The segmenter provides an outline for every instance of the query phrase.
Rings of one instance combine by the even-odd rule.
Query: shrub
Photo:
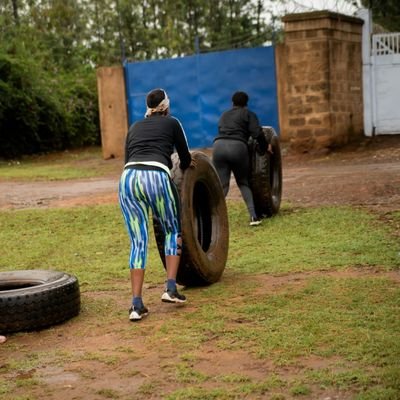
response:
[[[98,117],[97,94],[95,87],[95,71],[89,71],[82,74],[78,72],[54,75],[36,65],[34,61],[20,58],[0,52],[0,157],[7,158],[14,158],[22,155],[61,150],[70,147],[100,144]]]

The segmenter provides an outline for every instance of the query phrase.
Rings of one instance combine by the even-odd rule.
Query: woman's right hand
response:
[[[197,165],[197,163],[195,159],[193,157],[189,166],[189,168],[190,168],[194,169]]]

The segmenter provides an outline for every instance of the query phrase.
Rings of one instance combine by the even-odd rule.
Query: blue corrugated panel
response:
[[[145,96],[152,88],[161,87],[167,91],[171,101],[171,114],[180,119],[185,130],[191,148],[210,147],[217,132],[218,119],[222,112],[231,107],[231,96],[235,91],[240,90],[247,92],[250,98],[249,106],[258,116],[262,125],[271,125],[279,133],[275,71],[274,48],[270,46],[250,49],[244,49],[202,54],[180,58],[125,64],[129,124],[143,117],[145,110]]]

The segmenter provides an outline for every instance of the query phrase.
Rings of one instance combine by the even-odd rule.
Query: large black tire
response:
[[[250,162],[250,185],[253,195],[255,209],[258,216],[263,217],[271,217],[277,214],[280,208],[282,192],[282,159],[279,138],[272,127],[263,127],[263,132],[267,140],[272,146],[272,154],[268,152],[260,155],[256,142],[252,140],[249,144]]]
[[[0,272],[0,334],[22,331],[38,330],[53,325],[58,324],[79,314],[80,308],[80,295],[79,284],[77,278],[73,276],[62,272],[43,270],[22,270],[20,271]]]
[[[179,191],[181,203],[182,236],[183,244],[182,255],[176,281],[183,286],[198,286],[211,284],[219,280],[224,270],[228,254],[229,240],[228,214],[223,189],[216,171],[209,158],[203,152],[193,151],[191,155],[197,165],[188,169],[184,172],[179,168],[179,159],[176,153],[172,157],[173,165],[171,176]],[[165,268],[164,243],[164,234],[158,221],[153,219],[155,235],[160,256]]]

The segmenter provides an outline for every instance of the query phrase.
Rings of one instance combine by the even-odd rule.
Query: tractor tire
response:
[[[272,146],[272,154],[268,152],[260,154],[256,141],[251,140],[249,144],[250,164],[250,185],[253,195],[255,209],[258,216],[262,218],[269,218],[277,214],[280,208],[282,192],[282,159],[279,138],[272,127],[263,127],[263,132],[267,140]]]
[[[0,334],[22,331],[27,331],[38,330],[53,325],[58,324],[79,314],[80,308],[80,295],[79,284],[77,278],[68,274],[62,272],[43,270],[23,270],[19,271],[0,272]]]
[[[229,230],[227,209],[222,187],[216,171],[209,158],[204,153],[194,150],[191,154],[196,164],[183,172],[179,167],[179,159],[176,153],[172,155],[173,167],[171,171],[171,177],[178,189],[180,195],[181,207],[182,237],[183,243],[182,254],[177,276],[177,283],[186,286],[204,286],[215,282],[219,280],[224,270],[228,254],[229,240]],[[157,220],[153,218],[153,224],[158,250],[164,266],[166,268],[164,250],[164,234],[160,224]]]

